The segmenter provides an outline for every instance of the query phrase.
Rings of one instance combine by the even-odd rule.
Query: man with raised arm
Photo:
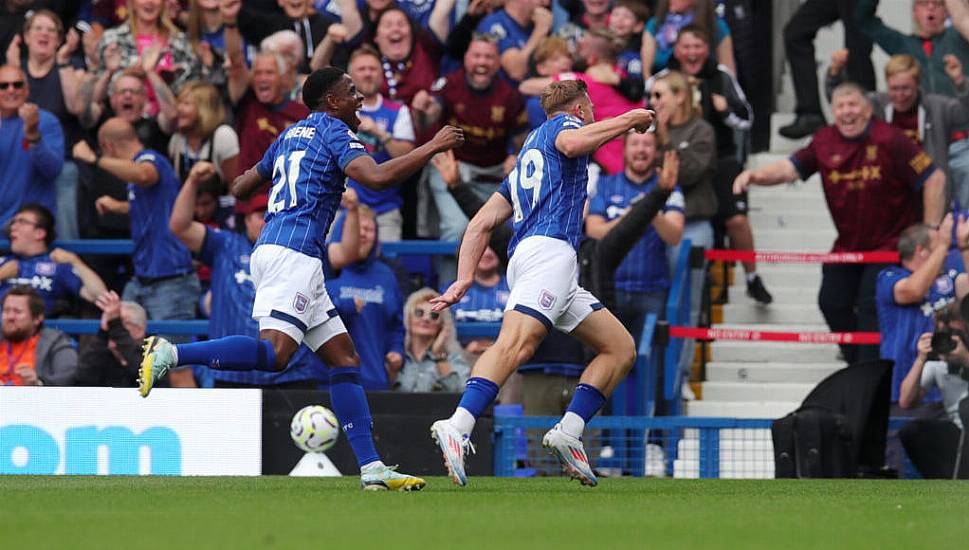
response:
[[[183,364],[205,364],[214,369],[241,370],[282,370],[301,343],[305,343],[330,369],[331,403],[361,467],[361,487],[366,490],[420,490],[425,484],[423,479],[399,473],[383,464],[374,448],[369,407],[361,382],[357,352],[325,289],[321,257],[325,249],[325,238],[343,194],[347,175],[368,187],[379,188],[390,186],[426,165],[434,154],[460,146],[464,135],[455,127],[445,127],[427,143],[398,158],[377,165],[354,133],[361,121],[356,117],[363,99],[350,78],[340,69],[329,67],[313,72],[303,85],[303,102],[313,110],[309,117],[283,130],[259,163],[234,180],[232,193],[244,198],[271,179],[265,226],[260,234],[249,262],[256,293],[252,316],[259,321],[260,337],[235,336],[175,346],[160,338],[148,338],[141,370],[140,394],[147,396],[154,383],[172,367]]]
[[[548,84],[540,102],[549,119],[527,137],[514,169],[469,224],[460,249],[457,279],[443,295],[432,300],[437,311],[459,302],[473,283],[474,270],[486,248],[491,231],[512,217],[515,232],[509,245],[508,279],[510,291],[499,337],[476,363],[461,400],[452,417],[433,423],[430,432],[439,445],[452,481],[463,487],[467,482],[463,464],[475,421],[495,398],[500,387],[516,368],[526,361],[553,327],[573,335],[598,353],[583,373],[563,420],[543,437],[543,445],[556,455],[568,475],[591,487],[598,484],[580,439],[586,425],[630,369],[636,356],[633,339],[621,324],[591,293],[579,286],[576,249],[583,231],[582,220],[587,193],[587,167],[590,155],[602,145],[632,129],[645,133],[655,120],[653,112],[638,108],[599,123],[594,122],[593,109],[584,81],[562,81]]]
[[[927,154],[901,131],[885,122],[872,117],[873,109],[864,89],[853,83],[844,83],[834,89],[831,100],[834,124],[817,131],[809,145],[790,156],[754,170],[745,170],[735,178],[733,193],[744,193],[749,185],[771,185],[807,179],[816,172],[820,174],[827,204],[838,233],[832,252],[896,251],[901,231],[919,221],[935,226],[943,218],[945,177]],[[886,264],[823,264],[819,305],[831,332],[879,331],[875,301],[876,278]],[[878,345],[842,345],[842,351],[847,363],[878,358]]]

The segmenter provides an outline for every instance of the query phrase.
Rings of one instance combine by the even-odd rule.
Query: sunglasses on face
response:
[[[429,311],[422,308],[415,308],[413,312],[414,317],[418,319],[424,318],[427,314],[428,319],[432,321],[438,321],[440,318],[440,313],[433,311]]]
[[[25,82],[21,80],[21,81],[4,82],[0,82],[0,90],[6,90],[12,86],[13,88],[18,90],[24,88]]]

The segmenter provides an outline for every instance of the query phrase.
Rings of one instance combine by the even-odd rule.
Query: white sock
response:
[[[756,271],[745,274],[747,275],[746,276],[746,282],[749,284],[753,282],[757,277],[758,276],[756,272]]]
[[[580,416],[573,412],[567,411],[563,416],[560,422],[560,426],[563,432],[575,438],[580,438],[584,432],[585,422]]]
[[[467,410],[461,407],[457,407],[455,411],[448,421],[453,426],[463,435],[470,435],[474,427],[476,420],[472,414]]]
[[[378,460],[366,464],[360,467],[361,473],[374,468],[384,467],[382,460]]]

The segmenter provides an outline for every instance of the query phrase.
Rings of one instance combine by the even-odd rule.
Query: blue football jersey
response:
[[[876,286],[876,301],[881,337],[880,358],[894,360],[892,383],[892,402],[898,401],[901,383],[909,371],[917,356],[917,343],[921,334],[934,331],[934,314],[955,300],[955,278],[949,270],[938,276],[921,302],[916,304],[896,304],[894,297],[894,287],[900,281],[912,275],[912,272],[900,266],[892,266],[881,271],[878,276]],[[941,401],[941,394],[934,389],[923,401],[936,402]]]
[[[55,302],[60,299],[68,299],[78,295],[82,286],[82,282],[71,265],[66,263],[58,264],[51,259],[49,254],[42,254],[37,256],[25,257],[12,255],[0,259],[0,266],[14,259],[18,264],[18,271],[17,276],[0,282],[0,296],[4,295],[13,286],[29,286],[35,290],[45,303],[45,313],[50,316],[54,311]]]
[[[462,299],[451,307],[455,322],[501,322],[510,293],[506,278],[502,277],[496,286],[486,287],[475,280]],[[446,289],[450,285],[446,285],[442,290]]]
[[[171,164],[165,156],[148,148],[134,156],[134,162],[148,162],[154,165],[159,175],[159,182],[149,187],[142,187],[131,183],[127,184],[130,213],[131,232],[134,243],[133,265],[136,276],[150,278],[165,277],[192,272],[191,253],[169,229],[169,221],[174,203],[180,188],[181,184]]]
[[[325,113],[313,112],[305,119],[287,128],[268,149],[256,168],[261,176],[272,180],[265,226],[255,246],[273,244],[285,247],[315,258],[320,258],[325,250],[325,238],[345,188],[346,177],[343,170],[355,158],[367,154],[365,147],[345,123]]]
[[[653,292],[666,290],[670,287],[671,279],[666,254],[666,245],[659,236],[654,227],[650,225],[643,236],[630,251],[615,271],[615,285],[617,289],[629,292]],[[601,216],[609,222],[622,216],[632,203],[651,191],[657,184],[659,178],[655,174],[649,179],[640,184],[630,181],[623,172],[609,176],[602,177],[598,180],[596,192],[590,199],[589,213]],[[684,213],[685,203],[683,194],[679,187],[675,187],[664,206],[662,212],[676,211]]]
[[[518,156],[515,168],[502,183],[498,190],[513,207],[512,218],[514,233],[509,245],[508,255],[510,259],[518,244],[527,237],[542,236],[563,240],[577,248],[583,231],[583,209],[587,194],[589,155],[569,159],[556,148],[555,143],[558,134],[564,130],[582,128],[583,122],[572,115],[561,114],[545,122],[529,134]]]

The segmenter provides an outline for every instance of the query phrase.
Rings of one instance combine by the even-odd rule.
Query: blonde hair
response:
[[[548,117],[557,112],[565,110],[574,102],[587,94],[587,87],[585,82],[581,80],[568,80],[553,82],[546,86],[541,95],[541,106]]]
[[[404,348],[406,352],[410,351],[411,342],[410,325],[413,315],[413,311],[417,305],[427,302],[431,299],[441,295],[436,291],[428,287],[424,287],[410,294],[404,304],[404,323],[405,331]],[[462,349],[457,339],[453,318],[449,309],[445,309],[440,312],[440,330],[444,330],[446,326],[450,331],[445,345],[446,351],[449,355],[461,351]],[[415,358],[419,360],[422,358]]]
[[[162,35],[167,38],[178,34],[179,30],[172,22],[168,13],[168,3],[162,0],[159,16],[158,25]],[[136,38],[139,33],[135,15],[134,0],[127,0],[127,21],[132,33]]]
[[[685,100],[680,109],[681,114],[685,114],[688,120],[704,116],[700,104],[700,95],[697,85],[698,81],[694,78],[689,76],[679,71],[670,71],[662,76],[657,78],[655,82],[664,82],[673,94],[685,93]]]
[[[215,86],[201,81],[191,81],[184,86],[177,96],[178,101],[189,100],[196,105],[198,113],[198,128],[204,140],[210,139],[214,134],[217,128],[224,123],[225,110],[221,95]]]
[[[917,59],[910,55],[906,54],[893,55],[886,64],[884,68],[886,79],[901,73],[912,72],[916,81],[920,80],[921,72],[921,68]]]
[[[540,42],[533,53],[534,62],[537,64],[541,63],[557,55],[563,55],[570,56],[569,46],[565,39],[557,36],[544,37]]]

